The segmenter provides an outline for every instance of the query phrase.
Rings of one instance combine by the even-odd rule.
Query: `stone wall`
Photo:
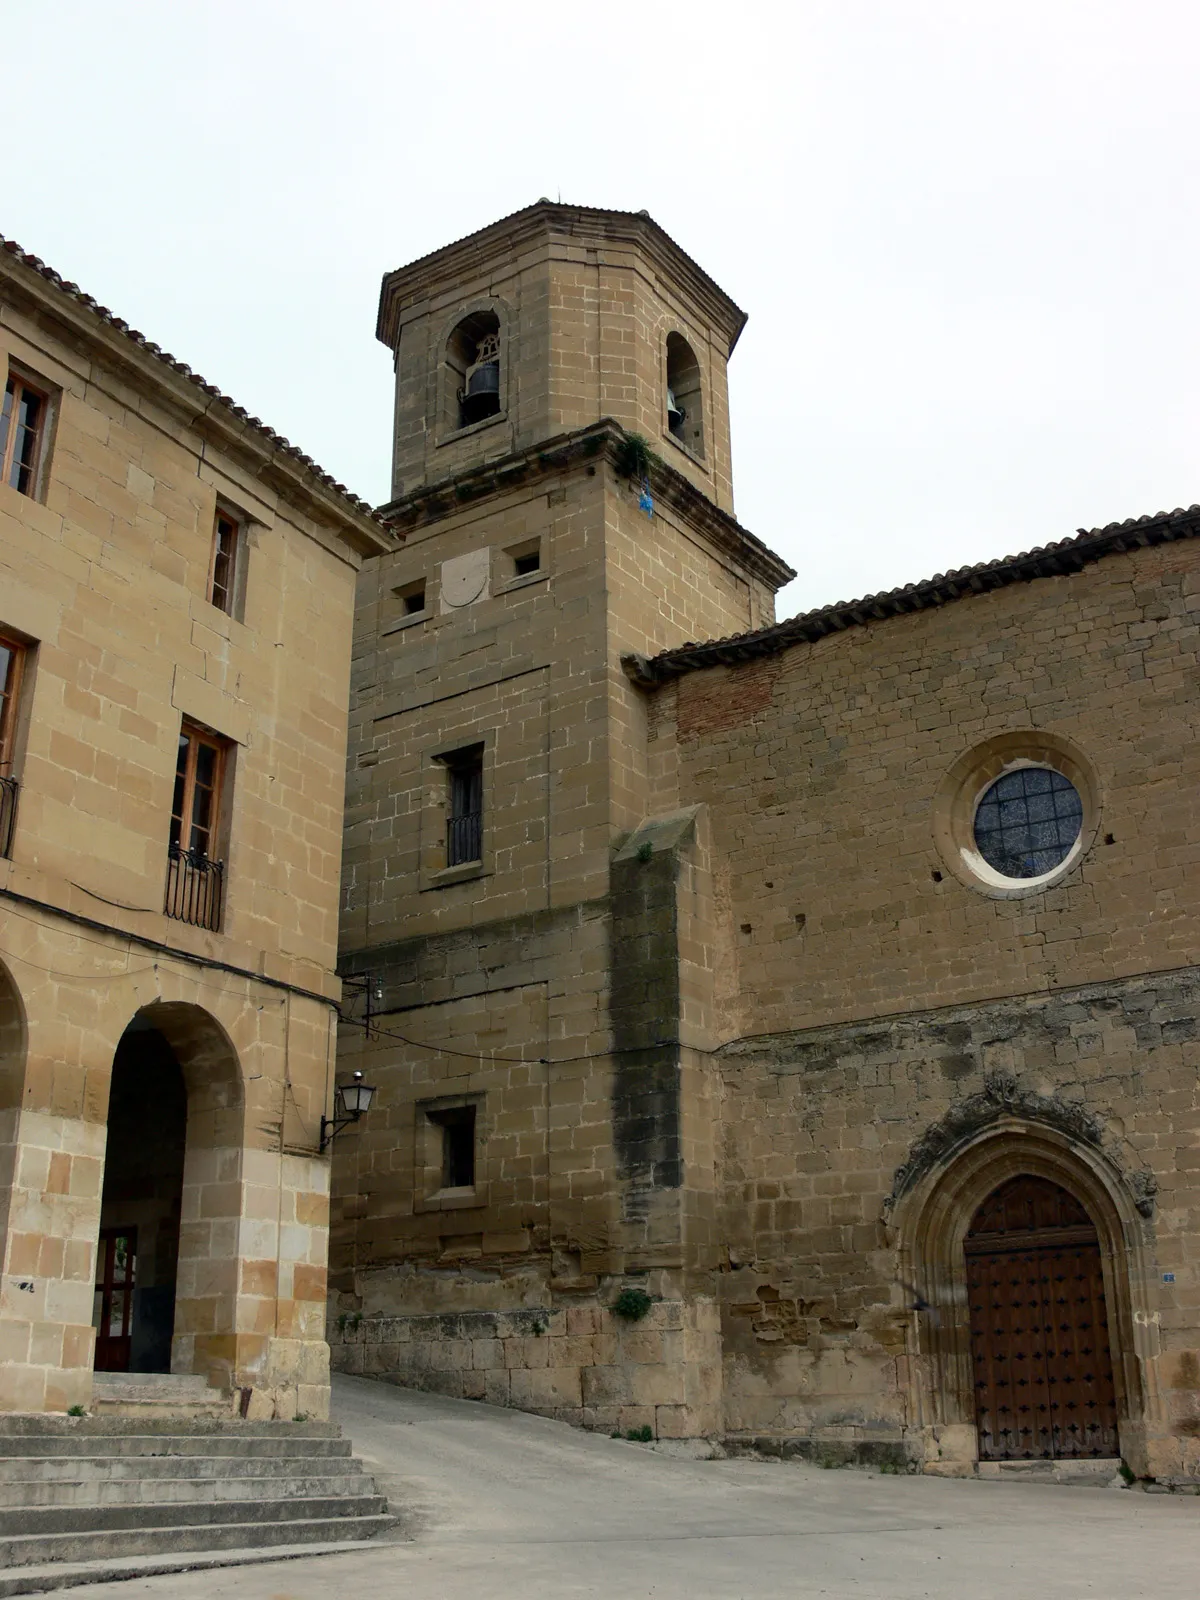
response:
[[[18,370],[48,392],[49,418],[35,494],[0,483],[0,630],[27,646],[10,770],[20,786],[10,853],[0,860],[0,1251],[0,1406],[55,1410],[90,1400],[94,1301],[112,1058],[129,1023],[157,1028],[180,1063],[189,1098],[182,1194],[155,1198],[182,1207],[172,1365],[247,1393],[251,1414],[323,1413],[329,1394],[323,1324],[328,1162],[317,1155],[321,1117],[332,1101],[332,1020],[340,988],[334,969],[353,582],[361,554],[391,545],[367,514],[296,453],[126,328],[11,252],[0,258],[0,371]],[[227,742],[219,835],[210,853],[225,862],[223,906],[215,929],[165,914],[168,849],[181,725],[186,718]],[[208,601],[217,503],[243,514],[242,603],[229,614]],[[149,1215],[130,1200],[120,1226]]]
[[[973,1415],[938,1352],[940,1336],[908,1308],[930,1265],[919,1199],[992,1134],[1024,1138],[1032,1159],[1053,1145],[1062,1183],[1094,1183],[1095,1206],[1111,1208],[1110,1311],[1124,1372],[1122,1446],[1139,1471],[1195,1477],[1200,1335],[1200,1153],[1195,880],[1186,868],[1197,821],[1193,681],[1200,635],[1199,554],[1189,542],[1110,558],[1081,573],[968,598],[940,611],[871,624],[743,666],[694,673],[659,693],[651,729],[661,806],[701,804],[707,812],[732,973],[716,990],[723,1084],[720,1229],[728,1257],[722,1283],[726,1424],[732,1435],[858,1447],[893,1445],[948,1469],[974,1452]],[[1095,813],[1081,858],[1056,883],[1010,898],[964,880],[937,834],[944,775],[975,745],[1022,730],[1069,744],[1094,773]],[[941,1361],[942,1420],[927,1378]]]

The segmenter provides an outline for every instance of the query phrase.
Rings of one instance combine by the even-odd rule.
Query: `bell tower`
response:
[[[400,497],[473,466],[609,418],[648,439],[670,465],[725,512],[733,511],[726,367],[747,317],[646,213],[611,212],[541,202],[384,277],[376,334],[395,353],[396,391],[393,498]]]
[[[679,812],[669,755],[651,746],[649,703],[630,658],[766,625],[790,569],[733,519],[726,365],[745,315],[648,216],[540,203],[384,277],[377,326],[397,365],[392,500],[382,511],[404,542],[364,568],[359,587],[341,936],[341,971],[370,981],[372,1027],[344,1030],[341,1065],[378,1086],[377,1113],[335,1150],[332,1284],[345,1312],[409,1330],[379,1362],[414,1381],[436,1368],[439,1387],[609,1426],[654,1426],[678,1434],[718,1431],[720,1356],[711,1291],[716,1234],[711,1052],[719,1040],[709,844],[703,814]],[[650,1295],[680,1334],[648,1366],[618,1339],[600,1377],[577,1339],[556,1346],[556,1365],[456,1367],[450,1346],[429,1349],[431,1313],[473,1318],[471,1342],[611,1325],[609,1307],[623,1287]]]

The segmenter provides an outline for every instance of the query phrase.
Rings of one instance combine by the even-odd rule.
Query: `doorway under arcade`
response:
[[[95,1371],[171,1372],[187,1120],[187,1094],[179,1061],[163,1034],[140,1014],[125,1031],[115,1053],[111,1083],[93,1314],[96,1336]]]

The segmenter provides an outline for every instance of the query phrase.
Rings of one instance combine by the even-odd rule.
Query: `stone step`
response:
[[[387,1505],[370,1484],[371,1492],[344,1496],[335,1495],[301,1500],[275,1496],[260,1500],[240,1499],[161,1503],[155,1502],[102,1505],[91,1503],[64,1506],[0,1508],[0,1546],[20,1537],[141,1531],[170,1527],[202,1527],[263,1522],[276,1523],[383,1515]]]
[[[181,1552],[255,1549],[280,1545],[305,1545],[367,1540],[393,1527],[393,1519],[385,1514],[278,1521],[233,1522],[197,1526],[184,1524],[116,1530],[34,1534],[0,1538],[0,1569],[19,1569],[54,1562],[110,1562],[137,1556],[169,1555]],[[9,1593],[38,1592],[32,1588],[0,1590]],[[12,1576],[27,1583],[29,1578],[18,1571]]]
[[[360,1540],[335,1542],[291,1543],[250,1549],[241,1546],[213,1552],[186,1552],[104,1558],[92,1561],[60,1562],[0,1570],[0,1598],[55,1592],[87,1584],[124,1582],[152,1576],[186,1572],[209,1571],[220,1568],[354,1553]]]
[[[0,1450],[7,1439],[27,1436],[100,1437],[140,1436],[209,1437],[226,1435],[246,1438],[264,1437],[341,1439],[342,1435],[339,1425],[330,1422],[250,1421],[229,1417],[175,1420],[170,1418],[72,1417],[60,1414],[11,1412],[0,1414]]]
[[[260,1504],[277,1499],[304,1500],[354,1497],[373,1493],[373,1483],[357,1462],[347,1462],[356,1469],[342,1474],[230,1476],[129,1476],[112,1480],[79,1474],[77,1466],[72,1477],[0,1481],[0,1511],[26,1507],[88,1507],[134,1505],[175,1505],[188,1503],[245,1501]]]
[[[120,1455],[96,1455],[89,1453],[58,1453],[46,1456],[27,1454],[0,1458],[0,1504],[6,1500],[10,1484],[34,1481],[48,1483],[80,1480],[117,1483],[136,1479],[151,1482],[161,1479],[230,1479],[262,1477],[343,1475],[363,1472],[360,1460],[346,1454],[294,1455],[256,1453],[237,1455],[188,1454]]]
[[[147,1399],[168,1397],[189,1400],[206,1400],[214,1396],[227,1397],[229,1391],[212,1388],[203,1374],[177,1374],[121,1372],[94,1372],[93,1377],[93,1400],[130,1398]]]
[[[92,1412],[95,1416],[137,1417],[158,1415],[176,1418],[233,1418],[234,1400],[231,1390],[210,1387],[203,1375],[112,1373],[97,1373],[93,1375]]]
[[[982,1479],[1030,1482],[1049,1482],[1087,1486],[1105,1486],[1119,1473],[1121,1464],[1119,1458],[1068,1458],[1056,1460],[1043,1459],[978,1462],[976,1470],[977,1476]]]
[[[58,1434],[0,1436],[0,1458],[48,1457],[52,1456],[101,1458],[208,1457],[348,1457],[352,1451],[350,1441],[332,1437],[248,1435],[235,1432],[172,1434],[158,1432],[151,1434]]]

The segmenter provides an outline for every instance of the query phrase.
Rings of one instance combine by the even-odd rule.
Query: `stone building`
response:
[[[397,357],[394,498],[384,513],[404,542],[360,574],[351,718],[341,959],[357,1004],[338,1049],[377,1089],[376,1111],[335,1147],[330,1338],[338,1365],[608,1429],[637,1429],[830,1460],[875,1459],[956,1474],[1012,1459],[1085,1460],[1170,1480],[1200,1477],[1199,827],[1200,508],[1131,523],[775,625],[772,596],[791,571],[733,518],[726,367],[744,315],[648,217],[540,203],[384,278],[378,332]]]
[[[251,1417],[328,1415],[328,1357],[324,1333],[329,1159],[317,1149],[332,1093],[338,860],[355,569],[391,545],[372,513],[284,440],[34,258],[6,242],[0,250],[0,367],[6,387],[0,433],[0,1303],[0,1410],[60,1410],[91,1403],[95,1369],[201,1375]]]

